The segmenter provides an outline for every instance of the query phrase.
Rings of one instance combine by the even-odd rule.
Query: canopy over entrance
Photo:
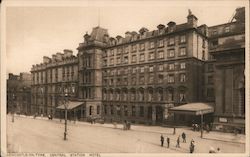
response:
[[[170,113],[182,114],[200,116],[201,118],[200,117],[201,123],[200,123],[201,125],[201,138],[203,138],[203,118],[204,114],[213,113],[214,111],[214,109],[210,104],[206,103],[189,103],[187,104],[171,108],[169,110]]]
[[[75,108],[83,104],[83,102],[75,101],[68,101],[66,105],[68,110],[74,109]],[[59,109],[64,110],[65,108],[65,104],[61,105],[56,108]]]
[[[169,110],[170,113],[184,114],[191,115],[201,115],[205,114],[212,113],[214,112],[214,108],[210,105],[212,104],[204,103],[190,103],[186,104],[179,106],[171,108]]]

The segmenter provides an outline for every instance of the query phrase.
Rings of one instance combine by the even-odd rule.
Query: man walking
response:
[[[163,147],[164,143],[164,138],[162,134],[161,135],[161,147]]]
[[[170,142],[170,138],[168,136],[167,138],[167,148],[169,148]]]
[[[183,143],[186,143],[186,135],[183,131],[182,135]]]
[[[193,153],[194,151],[194,146],[195,148],[194,141],[192,138],[190,145],[190,153]]]
[[[176,147],[180,148],[180,136],[178,136],[177,141]]]

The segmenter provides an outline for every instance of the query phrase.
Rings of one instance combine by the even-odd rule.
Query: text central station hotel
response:
[[[52,114],[58,117],[63,111],[66,98],[67,100],[67,107],[71,116],[79,120],[85,120],[90,117],[101,117],[107,121],[122,121],[127,120],[135,123],[152,124],[157,124],[170,123],[176,121],[179,123],[190,123],[195,121],[198,115],[186,114],[186,113],[199,111],[204,111],[206,121],[215,116],[226,118],[221,114],[215,114],[219,108],[215,110],[216,88],[216,57],[218,53],[213,51],[213,55],[209,54],[211,30],[205,24],[198,26],[198,19],[190,10],[185,23],[180,24],[170,21],[165,25],[159,24],[156,30],[150,31],[143,26],[138,32],[134,31],[127,31],[124,37],[120,36],[112,37],[108,36],[108,30],[100,27],[95,27],[90,34],[84,34],[84,42],[79,44],[77,56],[74,56],[71,50],[64,50],[64,53],[57,53],[50,58],[44,56],[44,62],[33,66],[31,72],[33,76],[32,93],[32,106],[33,113]],[[229,33],[225,32],[223,33],[232,38],[235,34],[232,26],[243,22],[236,18],[236,21],[228,23]],[[217,28],[223,29],[227,26],[222,26]],[[215,36],[212,44],[216,44]],[[177,108],[170,112],[169,108]],[[239,32],[244,35],[245,31]],[[216,119],[219,125],[219,118]],[[219,47],[221,43],[216,43]],[[244,59],[242,68],[244,69]]]

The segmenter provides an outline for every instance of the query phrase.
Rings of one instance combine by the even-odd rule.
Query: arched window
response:
[[[131,89],[131,99],[132,101],[136,100],[136,93],[135,89]]]
[[[163,101],[163,89],[161,88],[159,88],[157,94],[157,100],[159,101]]]
[[[141,88],[139,90],[139,101],[144,101],[144,90],[145,89]]]
[[[167,100],[170,102],[174,101],[174,89],[173,88],[169,88],[168,90],[167,88]]]
[[[153,99],[153,89],[151,88],[149,89],[148,90],[148,101],[152,101]]]

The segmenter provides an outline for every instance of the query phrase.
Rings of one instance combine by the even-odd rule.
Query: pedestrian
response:
[[[176,147],[180,148],[180,136],[178,136],[177,141]]]
[[[162,134],[161,135],[160,139],[161,141],[161,147],[163,147],[164,143],[164,138]]]
[[[182,134],[183,143],[186,143],[186,135],[184,131]]]
[[[193,153],[194,151],[194,146],[195,148],[194,141],[192,138],[190,145],[190,153]]]
[[[219,146],[217,149],[217,153],[220,153],[221,152]]]
[[[167,148],[169,148],[170,142],[170,138],[168,136],[167,138]]]

